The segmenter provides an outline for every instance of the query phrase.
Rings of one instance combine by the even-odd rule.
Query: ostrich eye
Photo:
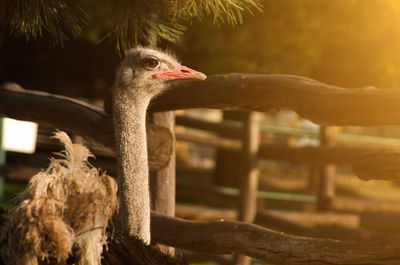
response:
[[[146,58],[143,60],[143,64],[145,68],[149,69],[153,69],[159,66],[160,64],[160,62],[155,58]]]

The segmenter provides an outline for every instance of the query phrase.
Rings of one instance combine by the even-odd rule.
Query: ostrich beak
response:
[[[152,76],[156,78],[160,78],[171,77],[171,79],[169,80],[186,79],[193,79],[204,80],[206,79],[206,75],[200,72],[194,70],[185,66],[179,66],[179,70],[177,71],[172,71],[156,73],[152,74]]]

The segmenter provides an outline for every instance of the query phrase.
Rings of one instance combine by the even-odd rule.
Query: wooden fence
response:
[[[302,117],[324,126],[335,125],[357,125],[361,126],[382,125],[400,125],[400,91],[391,89],[364,88],[348,89],[328,85],[317,81],[299,77],[279,75],[253,75],[231,74],[212,76],[203,82],[192,81],[175,83],[169,91],[154,100],[150,111],[155,112],[194,108],[239,109],[267,112],[273,110],[289,109],[295,111]],[[295,236],[276,232],[253,224],[230,221],[206,222],[193,222],[152,212],[152,239],[159,243],[194,251],[203,251],[216,254],[242,253],[275,264],[400,264],[400,240],[386,238],[382,241],[353,242]],[[400,176],[400,150],[373,148],[369,149],[352,147],[330,146],[295,148],[276,146],[259,146],[253,136],[257,128],[250,113],[244,130],[246,136],[240,141],[232,139],[224,141],[216,140],[216,145],[224,145],[228,148],[245,150],[243,175],[241,189],[244,203],[240,211],[240,219],[248,221],[253,220],[255,213],[253,208],[248,208],[246,203],[255,199],[255,184],[257,177],[254,156],[267,157],[284,160],[341,164],[349,164],[362,179],[381,179],[398,180]],[[32,121],[78,134],[111,150],[113,149],[113,129],[111,117],[101,109],[66,97],[25,90],[15,84],[5,84],[0,91],[0,115],[13,118]],[[171,159],[174,137],[170,130],[172,117],[166,117],[148,126],[149,156],[150,166],[153,172],[168,171],[175,166]],[[160,179],[171,181],[158,181],[157,191],[161,191],[167,188],[171,193],[168,198],[157,198],[166,195],[161,192],[153,192],[153,200],[159,201],[159,207],[170,210],[175,198],[174,189],[175,182],[174,174],[165,173]],[[237,257],[238,263],[243,257]],[[169,121],[163,124],[162,120]]]
[[[384,162],[391,154],[395,160],[399,150],[398,139],[358,135],[346,134],[333,135],[336,145],[327,145],[322,140],[320,146],[291,147],[287,145],[266,143],[260,144],[258,154],[258,159],[264,159],[288,162],[294,164],[321,165],[348,165],[353,166],[354,172],[364,179],[397,179],[398,171],[397,164],[393,161],[382,167],[379,163],[380,159],[372,159],[381,155],[385,154]],[[242,151],[242,140],[240,139],[243,129],[240,123],[231,121],[222,123],[212,122],[192,118],[184,116],[177,116],[176,121],[177,125],[205,131],[213,133],[200,136],[189,132],[180,132],[176,133],[176,139],[182,141],[238,152]],[[318,206],[319,210],[324,211],[330,209],[339,209],[343,210],[343,204],[338,201],[332,201],[334,193],[334,181],[332,181],[333,176],[326,176],[333,170],[330,168],[320,168],[319,173],[325,174],[325,178],[331,178],[330,181],[322,182],[318,190]],[[286,135],[306,135],[314,137],[320,136],[318,132],[314,132],[302,130],[288,130],[288,128],[284,128],[273,126],[260,126],[265,128],[268,132],[278,133]],[[374,208],[374,211],[392,212],[396,212],[396,206],[387,204],[373,205],[365,203],[363,208]],[[352,206],[354,211],[358,212],[362,202],[351,203],[346,210],[350,210]],[[322,127],[321,132],[322,136],[327,138],[326,131],[326,127]],[[223,133],[224,137],[218,135]],[[394,164],[388,165],[393,162]]]

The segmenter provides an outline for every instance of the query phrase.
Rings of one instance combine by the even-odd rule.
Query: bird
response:
[[[147,244],[151,243],[150,226],[150,209],[149,176],[146,134],[146,111],[151,99],[159,95],[168,88],[171,83],[177,80],[192,79],[205,80],[207,75],[182,65],[174,56],[153,48],[138,47],[129,51],[126,57],[121,63],[116,72],[116,76],[112,92],[112,104],[118,171],[120,203],[120,212],[122,229],[129,235],[137,237]]]
[[[57,131],[54,136],[65,146],[65,150],[59,153],[59,159],[52,158],[49,167],[32,177],[26,189],[19,195],[20,203],[11,212],[0,211],[0,265],[11,265],[64,265],[68,264],[87,265],[120,265],[124,264],[147,265],[188,265],[180,254],[174,256],[163,253],[157,248],[146,244],[138,238],[128,236],[118,229],[118,224],[111,219],[116,213],[118,206],[117,192],[118,188],[116,181],[101,170],[92,166],[87,160],[94,155],[84,145],[73,143],[65,132]]]
[[[176,80],[187,79],[205,80],[206,75],[182,65],[172,56],[159,50],[151,48],[137,47],[128,52],[117,70],[112,95],[112,100],[116,153],[119,184],[98,169],[92,167],[87,159],[92,155],[84,145],[73,144],[67,134],[59,132],[55,135],[66,147],[62,159],[52,159],[49,168],[32,177],[27,189],[20,196],[21,202],[12,212],[0,214],[0,264],[22,265],[53,264],[107,265],[130,264],[145,265],[162,264],[169,265],[188,264],[178,255],[173,257],[150,245],[150,209],[149,176],[146,135],[146,111],[151,99],[168,89],[169,85]],[[115,225],[115,231],[108,225],[119,204],[120,225]],[[117,189],[120,196],[117,200]]]
[[[10,213],[3,215],[0,233],[0,251],[2,260],[5,264],[16,265],[24,264],[35,265],[42,261],[53,261],[57,264],[65,262],[71,257],[76,256],[77,264],[88,265],[100,265],[103,246],[107,239],[106,232],[107,226],[118,206],[117,193],[117,184],[114,179],[97,169],[92,167],[88,162],[88,158],[93,156],[85,146],[78,144],[74,144],[65,132],[57,131],[54,136],[64,144],[65,150],[59,153],[60,158],[52,158],[49,167],[31,178],[26,189],[19,195],[20,203]]]

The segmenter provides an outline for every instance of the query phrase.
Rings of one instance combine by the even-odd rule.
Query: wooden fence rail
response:
[[[278,160],[294,163],[313,164],[327,164],[348,165],[352,167],[354,173],[362,179],[367,180],[375,179],[388,180],[400,180],[400,148],[396,147],[377,148],[367,146],[363,147],[357,146],[319,146],[293,147],[275,144],[261,144],[259,151],[259,158],[263,159]],[[241,150],[241,142],[237,140],[225,138],[218,136],[200,136],[187,133],[176,133],[177,140],[181,140],[230,150],[237,151]]]
[[[220,122],[213,122],[194,118],[186,116],[176,116],[176,124],[209,132],[219,134],[223,133],[225,137],[236,138],[240,138],[243,127],[241,122],[231,120]],[[381,146],[400,146],[400,139],[396,138],[374,136],[370,135],[346,133],[341,132],[336,135],[337,144],[351,143],[352,145],[361,144],[365,145],[367,142],[369,146],[383,147]],[[302,128],[294,128],[283,126],[260,124],[260,129],[262,133],[266,133],[290,136],[308,137],[319,138],[319,131]]]
[[[320,125],[344,125],[363,126],[386,125],[400,125],[400,91],[396,89],[381,89],[370,87],[349,89],[328,85],[314,80],[301,77],[286,75],[228,74],[210,76],[205,80],[200,82],[194,81],[175,83],[172,88],[156,99],[152,109],[157,111],[178,109],[201,108],[226,109],[242,109],[266,112],[273,110],[293,110],[302,117],[310,120]]]
[[[351,265],[380,264],[391,265],[400,264],[400,242],[394,240],[388,241],[352,242],[292,236],[266,229],[256,225],[231,221],[203,222],[193,222],[152,213],[152,238],[157,242],[189,250],[208,252],[218,254],[229,254],[233,252],[239,252],[274,264],[287,265],[328,265],[342,264]]]
[[[95,106],[64,96],[56,95],[44,92],[27,90],[14,83],[6,83],[0,89],[0,116],[23,120],[36,122],[40,124],[81,135],[87,140],[104,146],[111,149],[114,149],[114,135],[111,115],[106,114],[102,108]],[[151,169],[156,170],[162,169],[168,164],[172,150],[172,138],[169,130],[153,124],[147,124],[149,162]]]
[[[370,144],[362,146],[358,143],[350,140],[340,142],[334,146],[319,146],[295,147],[273,144],[261,144],[259,150],[259,157],[263,159],[279,160],[292,163],[315,164],[327,164],[350,165],[356,175],[365,180],[375,179],[390,180],[400,180],[400,147],[394,146]],[[176,133],[176,139],[201,144],[234,151],[240,151],[242,147],[242,142],[237,139],[242,133],[242,127],[229,124],[222,124],[214,122],[203,121],[181,116],[176,116],[176,124],[215,133],[228,132],[234,139],[213,135],[209,135],[201,136],[188,133]],[[348,134],[346,138],[350,138]]]
[[[255,221],[256,224],[290,234],[318,238],[326,238],[349,241],[393,240],[400,238],[384,234],[370,231],[359,228],[359,216],[354,214],[321,213],[286,211],[259,209]],[[177,204],[177,208],[176,215],[186,219],[200,221],[206,221],[227,220],[236,221],[238,217],[237,210],[229,208],[215,208],[202,206],[182,204]]]

